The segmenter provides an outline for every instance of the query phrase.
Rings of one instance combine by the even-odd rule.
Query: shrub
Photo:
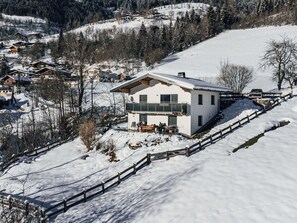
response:
[[[92,143],[94,142],[95,138],[95,133],[96,127],[94,119],[90,118],[84,121],[80,124],[79,133],[81,139],[86,146],[88,151],[90,151],[92,148]]]

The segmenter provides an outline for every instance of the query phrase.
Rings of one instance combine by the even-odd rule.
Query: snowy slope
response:
[[[176,18],[181,16],[182,15],[184,16],[187,11],[188,13],[192,10],[194,10],[197,14],[201,15],[205,13],[207,10],[209,6],[209,5],[202,3],[193,3],[187,2],[189,3],[184,3],[168,5],[154,8],[158,11],[158,12],[167,16],[169,16],[173,19],[177,19]]]
[[[158,222],[162,223],[171,222],[201,222],[212,223],[222,222],[235,223],[242,222],[247,223],[262,222],[266,223],[277,222],[294,223],[297,218],[297,190],[296,160],[297,150],[296,130],[297,126],[297,98],[294,98],[255,120],[203,151],[188,158],[184,157],[176,157],[168,161],[155,162],[111,191],[86,203],[71,209],[55,218],[55,222]],[[279,120],[289,120],[291,124],[267,133],[255,144],[249,148],[240,150],[236,153],[230,152],[243,142],[260,133]]]
[[[46,22],[45,20],[38,18],[27,16],[21,16],[11,15],[7,15],[3,13],[2,14],[2,18],[6,20],[10,20],[19,21],[24,23],[31,22],[36,23],[40,23],[45,24]]]
[[[110,177],[128,167],[142,158],[148,153],[178,149],[183,148],[198,141],[196,140],[189,140],[179,136],[172,136],[147,133],[125,132],[110,130],[99,140],[102,149],[111,139],[115,145],[115,153],[120,162],[112,163],[108,162],[109,157],[98,151],[85,152],[85,147],[79,138],[71,142],[67,143],[33,160],[25,158],[18,165],[14,165],[0,177],[0,191],[11,194],[18,195],[22,194],[22,183],[27,177],[28,181],[25,185],[25,195],[34,200],[48,204],[53,204],[65,197],[69,197]],[[259,109],[248,101],[233,103],[232,107],[234,112],[228,111],[229,117],[226,113],[226,122],[231,120],[236,121],[239,115]],[[129,145],[136,145],[142,142],[142,147],[135,150],[129,148]],[[82,155],[90,155],[86,160],[81,159]],[[225,123],[222,119],[220,125],[223,127]],[[215,127],[220,129],[220,126]]]
[[[219,72],[220,62],[224,61],[228,61],[231,63],[250,66],[254,68],[255,74],[255,79],[244,91],[248,91],[253,88],[261,88],[265,90],[269,90],[276,88],[276,84],[271,81],[271,70],[259,70],[259,64],[264,53],[268,42],[273,39],[279,39],[285,35],[296,40],[297,34],[297,26],[282,26],[278,27],[265,27],[252,29],[227,31],[213,38],[203,42],[186,50],[168,57],[164,59],[162,63],[154,69],[148,72],[153,72],[175,74],[182,71],[186,72],[186,76],[200,78],[209,81],[214,81],[213,78],[217,76]],[[146,73],[149,71],[145,71],[141,73]]]

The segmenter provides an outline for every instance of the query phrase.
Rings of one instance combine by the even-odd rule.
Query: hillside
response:
[[[210,223],[225,222],[232,223],[245,222],[249,223],[256,222],[281,222],[292,223],[296,221],[297,216],[296,209],[297,205],[296,196],[297,178],[295,172],[297,166],[295,161],[297,142],[295,138],[297,104],[297,98],[294,98],[236,131],[219,142],[209,147],[205,150],[188,158],[184,157],[177,157],[168,161],[157,162],[152,164],[127,181],[122,183],[111,192],[96,198],[91,201],[73,208],[56,218],[54,222],[142,222],[146,223],[153,222],[204,222]],[[247,140],[257,135],[281,120],[286,120],[290,121],[289,125],[267,133],[255,144],[246,149],[233,153],[231,151]]]
[[[264,53],[268,42],[273,39],[279,39],[284,35],[290,38],[296,38],[297,26],[285,26],[271,27],[273,26],[250,29],[226,31],[217,36],[192,47],[179,53],[169,56],[162,61],[162,63],[155,68],[148,71],[150,72],[177,74],[177,72],[186,72],[186,76],[200,78],[209,81],[214,81],[219,72],[220,62],[227,61],[231,63],[250,66],[254,68],[255,74],[255,79],[244,91],[248,91],[253,88],[261,88],[265,90],[270,90],[276,88],[276,84],[271,81],[271,70],[264,70],[259,69],[259,64]],[[144,71],[140,74],[148,72]]]

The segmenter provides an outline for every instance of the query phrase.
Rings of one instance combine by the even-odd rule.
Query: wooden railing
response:
[[[79,135],[76,133],[75,133],[71,135],[71,136],[64,140],[59,139],[56,141],[52,142],[48,142],[48,143],[44,145],[39,147],[32,150],[26,150],[23,152],[16,154],[11,154],[13,155],[4,161],[5,162],[0,163],[0,171],[3,171],[12,164],[19,160],[19,158],[24,156],[31,157],[36,156],[51,150],[59,146],[64,143],[71,141],[76,137]]]
[[[85,190],[56,204],[45,210],[46,219],[47,218],[49,218],[60,213],[65,212],[70,208],[87,201],[88,200],[94,197],[102,194],[114,187],[118,185],[123,181],[127,179],[141,169],[146,166],[150,164],[151,160],[150,159],[150,155],[148,154],[140,160],[139,161],[123,171],[104,181]]]
[[[36,220],[37,220],[40,222],[44,222],[47,220],[41,216],[45,216],[44,213],[43,209],[41,207],[29,202],[30,201],[18,199],[10,196],[11,195],[5,196],[7,195],[1,195],[0,193],[0,205],[1,205],[9,209],[10,210],[15,210],[19,211],[24,214],[23,215],[27,217],[30,216]]]
[[[16,154],[12,154],[11,157],[10,157],[2,162],[0,162],[0,172],[4,171],[4,170],[12,164],[19,160],[19,158],[25,156],[29,157],[33,157],[44,153],[53,149],[61,145],[70,141],[73,141],[77,136],[78,138],[78,133],[72,133],[67,139],[63,140],[59,139],[56,141],[52,142],[48,142],[48,143],[44,145],[39,147],[32,150],[27,150],[23,152]],[[115,118],[116,119],[110,121],[111,125],[116,125],[125,122],[127,122],[127,116],[121,116],[123,117]]]
[[[208,146],[216,142],[231,133],[235,130],[248,123],[252,120],[265,113],[281,103],[282,101],[286,101],[287,99],[292,97],[292,93],[281,97],[280,97],[271,101],[271,107],[267,109],[263,108],[252,113],[225,128],[222,129],[204,138],[198,142],[186,148],[168,151],[156,153],[151,154],[149,153],[144,157],[134,164],[123,171],[106,180],[83,191],[71,197],[67,198],[60,202],[40,212],[43,220],[44,221],[60,213],[65,212],[70,208],[78,205],[82,203],[86,202],[94,197],[101,195],[119,184],[135,174],[140,170],[154,161],[161,160],[168,160],[173,157],[181,155],[184,156],[189,156],[193,154],[203,150]]]

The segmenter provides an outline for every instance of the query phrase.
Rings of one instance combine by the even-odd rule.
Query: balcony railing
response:
[[[131,112],[139,112],[158,113],[167,113],[171,114],[175,113],[180,114],[187,114],[188,106],[188,104],[184,103],[178,103],[174,104],[172,103],[168,104],[156,103],[126,103],[126,111]]]

